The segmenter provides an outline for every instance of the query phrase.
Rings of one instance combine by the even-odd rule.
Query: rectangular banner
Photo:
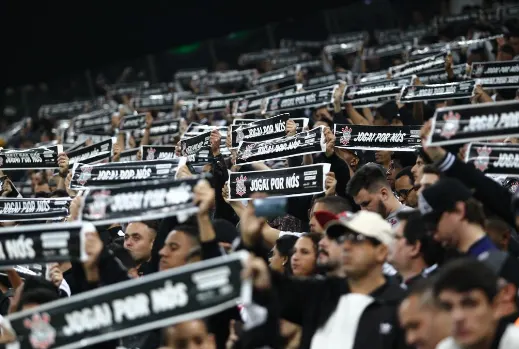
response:
[[[255,142],[282,137],[286,135],[286,123],[290,117],[289,113],[284,113],[267,119],[255,121],[256,122],[246,125],[231,126],[231,147],[234,148],[238,147],[243,140],[250,142]]]
[[[105,130],[110,130],[111,128],[113,110],[107,110],[103,109],[101,110],[92,111],[88,113],[79,115],[73,119],[73,123],[74,131],[78,133],[88,132],[90,130],[96,130],[100,129]]]
[[[308,91],[308,87],[323,84],[332,84],[337,83],[342,80],[343,81],[348,81],[348,73],[343,73],[338,72],[334,73],[313,77],[308,79],[305,85],[305,87]]]
[[[87,189],[81,210],[83,220],[93,222],[98,225],[116,223],[124,223],[156,219],[172,216],[177,216],[179,221],[183,221],[199,210],[195,204],[192,190],[200,178],[191,178],[182,180],[166,179],[132,183],[107,188]]]
[[[266,104],[262,111],[262,114],[269,113],[276,113],[299,109],[311,108],[323,106],[327,106],[333,102],[333,91],[335,84],[320,90],[305,91],[287,96],[275,97],[276,98],[271,97],[267,99]]]
[[[254,114],[260,114],[263,104],[267,98],[272,97],[272,98],[279,97],[287,95],[291,95],[302,89],[302,84],[296,84],[284,88],[265,93],[252,96],[245,98],[240,98],[232,102],[232,106],[231,111],[233,116],[240,116]]]
[[[436,55],[425,57],[421,59],[405,63],[401,65],[395,66],[389,68],[389,72],[392,78],[407,76],[418,74],[423,71],[434,69],[438,69],[445,66],[445,58],[447,53],[442,52],[442,53]]]
[[[175,153],[175,146],[153,146],[148,145],[140,147],[143,161],[160,160],[168,160],[176,158]]]
[[[466,151],[465,162],[472,163],[474,167],[487,174],[494,175],[519,177],[519,144],[505,143],[487,143],[471,142]]]
[[[91,223],[85,222],[65,222],[58,223],[26,225],[0,228],[0,266],[4,267],[22,264],[44,264],[53,262],[86,261],[87,257],[84,247],[85,234],[88,232],[95,232],[96,228]]]
[[[0,148],[0,170],[4,171],[13,170],[51,169],[58,169],[58,154],[64,151],[62,145],[52,146],[57,148],[52,149],[44,147],[20,150],[12,150]]]
[[[486,89],[496,89],[519,88],[519,60],[513,60],[511,61],[502,61],[482,62],[472,63],[472,69],[471,76],[479,80],[482,86]]]
[[[425,85],[432,84],[441,84],[448,83],[448,77],[447,73],[443,67],[439,69],[429,70],[417,73],[417,75],[421,83]],[[459,64],[453,66],[453,72],[456,77],[460,77],[464,76],[467,72],[469,65],[465,64]]]
[[[365,48],[362,57],[363,60],[367,60],[377,58],[395,56],[400,56],[410,48],[412,47],[411,42],[399,42],[401,43],[390,44],[381,46]]]
[[[194,155],[201,150],[210,146],[209,139],[210,141],[210,136],[212,131],[208,131],[201,134],[190,138],[182,139],[180,142],[181,152],[180,150],[181,156],[185,156]]]
[[[105,187],[135,182],[145,180],[151,180],[167,178],[174,178],[176,174],[178,162],[171,160],[154,160],[150,161],[121,162],[92,165],[86,165],[79,163],[74,164],[72,171],[72,177],[69,189],[80,190],[88,188],[94,188]]]
[[[335,124],[334,129],[336,139],[335,146],[339,148],[352,149],[357,149],[391,151],[414,151],[421,146],[420,131],[421,126],[377,126],[357,125]]]
[[[437,109],[432,119],[431,131],[428,136],[427,145],[443,146],[443,145],[468,143],[472,141],[479,141],[495,139],[503,139],[507,137],[519,137],[519,101],[508,101],[491,103],[463,105]]]
[[[164,120],[158,121],[154,121],[149,131],[149,135],[151,139],[167,136],[173,135],[177,135],[179,132],[180,120]],[[144,135],[144,128],[140,128],[142,129],[137,129],[133,131],[133,135],[136,139],[140,140]]]
[[[289,66],[284,68],[272,71],[261,74],[254,79],[250,84],[255,87],[260,86],[268,86],[282,83],[290,81],[295,81],[296,67],[294,66]]]
[[[175,97],[173,93],[166,93],[162,94],[140,95],[133,98],[133,104],[135,109],[140,110],[172,110],[175,102]]]
[[[251,90],[237,93],[218,95],[198,96],[196,97],[197,111],[204,113],[205,112],[209,113],[214,112],[225,111],[230,102],[235,99],[240,98],[244,98],[252,96],[258,95],[258,90]]]
[[[284,169],[260,171],[242,172],[230,172],[230,177],[228,183],[229,195],[229,200],[233,201],[242,200],[251,200],[251,195],[255,193],[264,193],[271,197],[289,197],[311,195],[322,193],[325,191],[325,175],[330,171],[330,164],[315,164],[315,165],[292,167]]]
[[[112,153],[113,140],[109,139],[74,151],[67,152],[69,159],[69,169],[76,163],[91,164],[111,159]]]
[[[132,148],[134,149],[129,149],[122,152],[121,151],[119,163],[120,162],[136,161],[138,160],[137,155],[139,151],[139,148]]]
[[[260,142],[250,142],[242,141],[237,151],[236,165],[240,165],[268,160],[283,159],[287,157],[297,156],[322,152],[326,150],[324,134],[324,127],[320,126],[309,131],[298,133],[294,136],[278,138],[277,139]]]
[[[469,81],[456,82],[443,84],[423,85],[410,85],[403,87],[400,96],[400,103],[410,103],[424,101],[431,101],[470,98],[474,96],[475,86],[479,83],[473,79]]]
[[[130,115],[125,115],[122,119],[120,123],[119,128],[120,131],[124,131],[141,130],[145,128],[146,124],[146,113],[140,113],[142,114]]]
[[[356,100],[372,100],[384,97],[398,95],[401,91],[403,86],[411,84],[412,80],[411,77],[405,77],[398,79],[383,80],[371,82],[352,85],[348,85],[344,90],[343,99],[342,97],[343,103],[351,103]]]
[[[13,333],[17,342],[6,344],[6,349],[77,349],[89,347],[100,343],[167,327],[180,322],[205,318],[236,306],[238,302],[252,298],[250,281],[241,279],[243,264],[248,257],[248,252],[240,251],[228,255],[190,264],[99,288],[38,306],[24,311],[14,313],[2,319],[2,326]]]
[[[68,216],[69,210],[70,198],[55,198],[51,199],[47,198],[8,198],[0,197],[0,222],[19,221],[48,220],[60,220]]]
[[[202,81],[205,86],[215,87],[230,86],[244,86],[249,84],[258,73],[257,73],[256,69],[249,69],[247,70],[234,70],[223,72],[215,72],[209,73],[204,76]]]
[[[43,105],[39,108],[38,112],[38,116],[41,118],[45,117],[58,118],[66,118],[72,115],[76,115],[86,110],[96,104],[94,100],[87,100],[83,101],[78,101],[67,103],[63,103],[47,105]]]

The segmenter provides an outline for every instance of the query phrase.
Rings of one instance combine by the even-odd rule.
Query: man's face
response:
[[[457,232],[460,223],[464,216],[459,213],[460,212],[454,212],[443,212],[438,222],[434,235],[434,239],[439,242],[445,247],[455,247],[458,245],[459,239]]]
[[[394,235],[395,239],[393,241],[388,258],[388,262],[394,266],[399,272],[409,265],[409,261],[413,258],[413,254],[415,253],[415,249],[413,245],[408,244],[403,232],[407,223],[406,221],[402,220],[397,226],[395,230]]]
[[[342,261],[342,247],[336,240],[332,239],[325,234],[319,243],[319,250],[318,254],[317,263],[319,267],[323,267],[330,271],[333,271],[341,267]]]
[[[375,245],[371,242],[367,240],[362,241],[346,240],[342,245],[343,250],[342,261],[342,270],[348,277],[355,278],[365,277],[371,270],[378,265],[382,265],[387,257],[387,249],[382,245]]]
[[[213,335],[209,333],[204,323],[198,320],[194,320],[177,324],[166,329],[166,343],[168,348],[175,349],[216,349],[216,344],[215,339]]]
[[[124,237],[124,248],[128,250],[132,256],[133,259],[139,264],[146,261],[150,260],[151,252],[156,233],[151,229],[147,225],[140,222],[135,222],[129,224],[126,229]]]
[[[395,187],[395,178],[397,173],[402,169],[400,166],[396,166],[394,161],[393,159],[390,163],[388,170],[386,172],[386,178],[392,189],[396,188]]]
[[[439,180],[439,176],[435,174],[425,173],[423,173],[421,178],[419,182],[420,184],[420,189],[419,187],[418,193],[420,193],[425,189],[431,186]]]
[[[430,305],[421,305],[420,295],[412,295],[404,300],[399,307],[399,319],[401,326],[405,331],[407,344],[412,347],[418,349],[435,349],[439,342],[450,335],[450,330],[449,317],[447,313],[439,310]]]
[[[381,165],[388,165],[391,160],[391,152],[389,151],[375,151],[375,162]]]
[[[310,212],[310,221],[309,219],[310,232],[315,233],[323,234],[324,230],[322,226],[321,226],[316,218],[314,213],[318,211],[328,211],[328,210],[325,204],[318,202],[313,205],[313,207]]]
[[[387,211],[383,201],[384,195],[383,191],[388,189],[382,188],[375,192],[371,193],[365,189],[361,189],[358,193],[354,198],[355,203],[360,206],[362,210],[373,212],[380,214],[383,218],[387,218]]]
[[[414,187],[411,183],[411,179],[407,176],[402,176],[395,181],[395,190],[399,197],[400,202],[414,208],[417,207],[418,200],[417,193]]]
[[[159,252],[160,257],[159,270],[165,270],[170,269],[187,264],[188,262],[189,255],[193,248],[197,247],[191,237],[186,233],[181,231],[173,230],[168,234],[163,248]]]
[[[424,162],[423,160],[419,155],[416,160],[415,164],[412,168],[411,171],[413,174],[414,178],[414,182],[416,183],[420,182],[421,178],[423,174],[423,170]]]
[[[455,340],[461,347],[466,348],[479,347],[481,343],[492,339],[494,330],[496,324],[494,318],[494,308],[487,298],[482,290],[475,289],[468,292],[460,293],[450,290],[445,290],[439,293],[439,299],[440,307],[449,314],[451,325],[451,334]]]

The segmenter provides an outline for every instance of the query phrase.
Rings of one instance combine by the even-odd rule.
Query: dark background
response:
[[[41,104],[56,103],[88,98],[96,95],[95,83],[99,78],[114,84],[125,69],[131,68],[126,80],[147,80],[151,82],[169,82],[177,70],[188,68],[214,68],[218,62],[225,62],[232,68],[236,68],[237,57],[242,53],[277,47],[282,38],[324,40],[332,33],[342,33],[354,30],[386,29],[398,26],[406,27],[411,20],[412,11],[418,9],[429,20],[439,12],[443,1],[389,0],[338,1],[332,0],[302,1],[210,1],[149,0],[145,1],[49,1],[39,2],[15,0],[2,2],[0,13],[2,29],[1,98],[2,120],[16,120],[23,116],[34,116]]]

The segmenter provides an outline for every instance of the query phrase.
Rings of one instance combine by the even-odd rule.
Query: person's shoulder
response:
[[[519,328],[517,325],[511,324],[509,324],[502,336],[499,344],[499,348],[519,348]]]
[[[460,348],[456,343],[453,338],[454,337],[447,337],[439,343],[438,344],[435,349],[460,349]]]

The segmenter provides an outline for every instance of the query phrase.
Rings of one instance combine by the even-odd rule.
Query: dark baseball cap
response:
[[[508,283],[515,285],[519,293],[519,261],[507,253],[503,251],[497,250],[493,250],[484,252],[478,256],[478,260],[486,264],[490,269],[494,271],[496,275],[503,279]]]
[[[456,179],[447,177],[441,179],[431,186],[423,190],[423,192],[419,194],[418,203],[419,210],[428,229],[435,229],[443,213],[454,209],[457,202],[464,202],[472,197],[472,192],[463,183]]]

